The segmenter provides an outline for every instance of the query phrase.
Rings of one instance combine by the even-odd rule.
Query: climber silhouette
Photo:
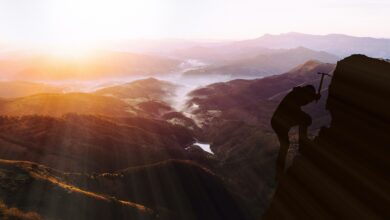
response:
[[[307,85],[302,87],[294,87],[292,91],[285,96],[277,108],[272,117],[271,121],[271,125],[273,129],[277,135],[280,143],[280,149],[279,154],[277,159],[276,174],[276,180],[279,180],[281,175],[282,175],[285,167],[285,162],[290,142],[288,134],[290,129],[295,126],[299,126],[299,143],[301,143],[307,139],[307,132],[308,126],[310,126],[312,122],[311,118],[308,114],[301,110],[301,107],[310,103],[320,98],[320,94],[316,94],[315,87],[311,85]]]

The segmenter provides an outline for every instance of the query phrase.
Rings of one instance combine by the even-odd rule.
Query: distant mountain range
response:
[[[381,58],[390,58],[390,39],[383,39],[367,37],[357,37],[339,34],[319,35],[304,34],[300,33],[293,32],[289,33],[276,35],[267,34],[261,37],[254,39],[235,42],[232,44],[236,47],[244,48],[263,47],[277,49],[284,48],[284,49],[300,47],[305,47],[314,50],[327,52],[333,54],[342,58],[354,54],[363,54],[374,57]]]
[[[174,51],[174,54],[178,57],[190,59],[195,59],[208,64],[207,66],[189,70],[183,74],[187,77],[201,77],[221,75],[233,78],[248,77],[261,77],[286,72],[295,66],[302,64],[309,60],[316,60],[327,63],[335,63],[342,58],[354,54],[365,54],[374,57],[385,58],[390,58],[390,39],[381,39],[365,37],[356,37],[336,34],[324,35],[313,35],[297,33],[292,33],[273,35],[267,34],[259,38],[207,46],[203,45]]]
[[[290,49],[300,47],[304,47],[318,51],[324,51],[335,55],[341,58],[354,54],[364,54],[375,57],[382,58],[390,58],[390,39],[383,38],[363,37],[358,37],[340,34],[317,35],[292,32],[280,34],[266,34],[258,38],[236,41],[213,41],[165,40],[155,41],[151,40],[131,41],[123,42],[116,45],[115,49],[140,53],[167,55],[185,58],[202,59],[207,58],[207,60],[220,60],[222,55],[224,59],[235,59],[239,57],[244,58],[260,52],[264,48],[273,49]]]

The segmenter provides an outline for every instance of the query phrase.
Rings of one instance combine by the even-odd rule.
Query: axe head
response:
[[[332,76],[332,75],[328,73],[318,72],[316,73],[319,74],[323,76],[325,75],[328,76]]]

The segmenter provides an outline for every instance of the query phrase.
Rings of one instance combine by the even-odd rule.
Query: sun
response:
[[[98,47],[94,45],[86,43],[84,44],[83,45],[82,41],[69,41],[67,40],[61,41],[57,39],[56,41],[49,45],[46,45],[42,50],[47,53],[57,58],[75,58],[79,59],[81,58],[85,58],[91,55],[94,51],[98,50]]]

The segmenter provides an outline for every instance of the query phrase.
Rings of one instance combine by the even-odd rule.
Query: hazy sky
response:
[[[83,45],[92,44],[107,40],[113,40],[129,38],[185,38],[208,39],[238,39],[258,37],[266,33],[283,33],[292,31],[315,34],[340,33],[359,36],[385,37],[390,39],[390,0],[245,0],[109,0],[103,1],[91,0],[0,0],[0,42],[9,42],[43,44],[57,44],[65,46],[78,44]]]

